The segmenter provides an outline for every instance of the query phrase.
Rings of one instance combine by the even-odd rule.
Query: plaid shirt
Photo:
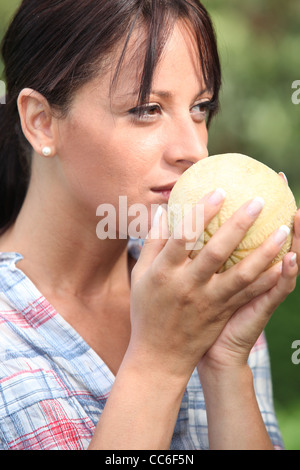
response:
[[[0,449],[63,450],[87,449],[114,382],[114,376],[106,365],[78,334],[52,307],[32,283],[15,264],[23,257],[15,253],[1,253],[0,258]],[[177,450],[208,449],[208,434],[204,398],[196,370],[190,380],[183,398],[170,449]],[[250,356],[249,361],[253,373],[258,402],[269,434],[275,446],[282,449],[282,443],[273,408],[268,354],[264,336],[261,336]],[[140,246],[134,243],[137,257]]]

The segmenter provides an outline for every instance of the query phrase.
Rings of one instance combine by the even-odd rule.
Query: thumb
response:
[[[279,171],[279,176],[284,180],[286,184],[288,184],[288,180],[285,174],[286,173],[280,172]]]

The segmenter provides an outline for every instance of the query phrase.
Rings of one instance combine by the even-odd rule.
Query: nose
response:
[[[168,129],[168,136],[165,148],[164,155],[165,160],[168,164],[177,166],[185,170],[195,163],[204,158],[208,157],[208,151],[207,147],[208,137],[206,122],[196,123],[188,115],[188,119],[182,119],[177,121]]]

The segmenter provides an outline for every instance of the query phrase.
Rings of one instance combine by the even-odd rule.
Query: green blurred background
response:
[[[212,15],[216,29],[221,56],[224,80],[221,98],[221,112],[212,126],[210,134],[210,154],[234,152],[244,153],[265,163],[277,171],[282,171],[286,174],[298,205],[300,194],[300,105],[293,104],[291,97],[295,90],[291,88],[293,82],[300,79],[300,2],[296,0],[225,0],[204,0],[205,5]],[[276,411],[283,436],[286,449],[300,450],[300,365],[293,364],[291,357],[294,351],[291,347],[294,340],[300,340],[300,279],[296,289],[279,308],[271,320],[266,330],[270,351]]]
[[[221,95],[221,111],[213,123],[210,132],[209,150],[211,155],[219,153],[234,152],[247,154],[269,165],[276,171],[283,171],[287,175],[289,183],[298,203],[300,195],[300,106],[292,103],[292,83],[300,78],[300,0],[228,0],[204,0],[204,4],[212,15],[218,38],[223,71],[223,87]],[[286,449],[300,450],[300,365],[293,364],[291,357],[294,351],[291,346],[294,340],[300,340],[300,286],[299,281],[296,289],[278,309],[267,328],[266,332],[270,350],[276,410]],[[14,0],[0,0],[0,37],[2,37],[10,18],[20,1]],[[0,61],[0,79],[3,68]]]

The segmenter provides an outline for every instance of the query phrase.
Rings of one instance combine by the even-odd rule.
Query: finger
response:
[[[154,260],[165,246],[169,238],[168,221],[166,209],[160,205],[155,214],[153,219],[152,226],[145,241],[138,260],[136,264],[134,269],[135,275],[139,274],[139,275],[143,272],[152,264]]]
[[[270,318],[277,308],[284,300],[287,296],[295,287],[298,269],[293,253],[289,253],[284,258],[282,262],[282,269],[273,287],[267,289],[269,281],[265,279],[266,273],[262,275],[264,279],[266,291],[255,297],[247,303],[243,303],[235,312],[232,318],[234,323],[231,323],[231,326],[234,330],[234,324],[238,327],[241,322],[244,326],[244,329],[247,333],[248,340],[246,340],[249,345],[254,344],[255,340],[264,329]],[[270,272],[274,271],[277,268],[273,267]]]
[[[277,256],[285,242],[291,230],[286,226],[282,226],[263,242],[258,248],[254,250],[234,266],[224,273],[219,274],[220,282],[220,287],[219,294],[225,298],[228,298],[245,288],[257,279],[259,275],[269,267],[276,256]]]
[[[294,223],[294,232],[292,245],[291,250],[297,254],[298,263],[298,267],[300,270],[300,210],[298,210],[295,216]],[[286,176],[283,172],[279,172],[279,175],[286,183],[288,186],[288,180]]]
[[[291,292],[295,289],[298,271],[297,261],[296,258],[295,253],[291,252],[284,257],[282,265],[282,270],[281,275],[277,283],[270,291],[254,300],[253,302],[253,306],[257,313],[263,316],[267,321],[272,314]]]
[[[300,268],[300,211],[299,209],[296,213],[294,220],[294,230],[291,251],[297,254],[298,266],[299,270]]]
[[[279,176],[284,180],[286,184],[288,184],[288,180],[285,174],[286,173],[280,172],[279,171]]]
[[[282,269],[282,261],[280,261],[266,271],[261,274],[256,280],[241,291],[234,295],[230,296],[230,304],[233,308],[235,310],[245,305],[250,302],[257,297],[267,292],[271,289],[276,286],[281,275]],[[223,300],[225,303],[225,298]]]
[[[197,242],[204,232],[204,230],[220,209],[225,197],[225,191],[220,188],[215,191],[207,195],[191,208],[185,212],[184,217],[181,222],[177,224],[168,242],[165,247],[164,252],[165,260],[171,265],[177,265],[185,262]]]
[[[257,218],[264,206],[264,202],[262,198],[258,197],[253,200],[246,203],[227,220],[218,230],[194,259],[191,269],[195,277],[200,281],[206,281],[219,270],[242,240],[246,233]]]

